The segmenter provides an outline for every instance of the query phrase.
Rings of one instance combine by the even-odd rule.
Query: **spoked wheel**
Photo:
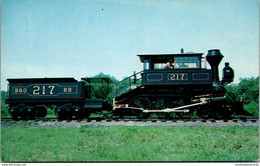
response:
[[[222,116],[225,118],[232,118],[236,115],[236,111],[234,107],[230,106],[226,106],[226,108],[225,108]]]
[[[172,106],[170,100],[166,98],[160,98],[156,100],[155,99],[154,107],[155,109],[162,110],[168,108],[170,108]]]
[[[134,99],[131,103],[130,101],[130,106],[133,107],[141,108],[146,109],[151,109],[151,105],[152,106],[150,101],[148,99],[141,97]]]
[[[21,119],[24,120],[34,120],[36,116],[34,111],[30,110],[29,112],[28,109],[26,109],[23,111],[24,112],[20,114]]]
[[[147,98],[139,97],[131,101],[129,105],[131,106],[129,107],[143,108],[144,110],[148,110],[152,108],[152,104],[151,103]],[[135,111],[135,115],[139,118],[147,118],[151,115],[148,113],[144,113],[140,111]]]
[[[173,107],[177,107],[184,106],[190,104],[190,102],[188,98],[186,97],[182,97],[178,98],[175,100],[173,105],[175,106]],[[176,115],[180,118],[189,118],[193,115],[194,111],[193,109],[189,108],[189,112],[177,112]]]
[[[82,116],[85,118],[89,118],[91,114],[91,111],[87,110],[84,111]]]
[[[75,109],[74,111],[74,115],[76,119],[82,119],[83,113],[82,109]]]
[[[18,120],[18,114],[14,113],[10,113],[11,118],[14,120]]]
[[[44,106],[39,106],[35,108],[36,115],[35,116],[40,118],[44,118],[47,114],[47,108]]]
[[[155,99],[154,105],[154,109],[158,110],[162,110],[167,108],[171,108],[172,106],[172,105],[169,99],[167,98],[160,98],[156,100]],[[160,113],[155,113],[157,117],[157,118],[161,119],[162,118],[166,118],[167,120],[170,116],[170,113],[162,112]]]
[[[54,113],[57,118],[59,119],[63,119],[64,117],[63,118],[64,114],[63,112],[62,114],[62,109],[58,109],[56,107]]]
[[[18,120],[19,114],[18,115],[18,110],[16,109],[10,109],[9,112],[9,114],[13,120]]]
[[[71,119],[72,117],[71,111],[67,111],[69,110],[62,108],[64,109],[58,109],[56,107],[54,112],[58,119]]]
[[[211,114],[211,108],[208,106],[202,106],[197,110],[197,114],[200,118],[201,117],[205,119],[209,118]]]

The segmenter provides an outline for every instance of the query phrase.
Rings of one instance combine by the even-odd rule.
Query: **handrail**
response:
[[[142,79],[142,77],[141,74],[142,76],[143,71],[141,71],[137,73],[134,72],[134,74],[128,77],[117,83],[116,84],[116,92],[115,97],[119,96],[118,94],[120,90],[121,90],[127,87],[130,87],[129,91],[130,90],[131,92],[131,88],[132,84],[137,84],[137,80],[138,81]],[[122,87],[120,87],[120,84],[126,81],[127,80],[129,81],[128,84]],[[136,77],[139,75],[141,76],[140,78],[138,78]],[[133,79],[130,78],[134,77],[133,78]]]

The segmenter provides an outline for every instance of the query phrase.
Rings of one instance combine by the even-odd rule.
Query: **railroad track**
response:
[[[97,122],[104,121],[108,122],[115,121],[122,121],[127,122],[131,121],[138,122],[176,122],[178,121],[189,122],[189,121],[194,122],[198,121],[205,122],[212,122],[221,121],[226,122],[230,121],[237,122],[241,121],[244,122],[258,122],[260,118],[256,117],[251,117],[249,118],[241,118],[223,119],[209,119],[197,118],[179,119],[158,119],[152,118],[146,119],[128,118],[123,118],[125,119],[119,118],[113,118],[109,119],[103,118],[96,118],[78,119],[66,119],[48,118],[41,118],[33,120],[21,120],[23,119],[18,120],[14,120],[10,118],[1,118],[1,121],[32,121],[39,122],[37,121],[49,122],[47,121],[52,122],[56,121],[60,122],[64,121],[68,122],[75,121],[81,122],[82,121],[93,122],[93,121]]]
[[[142,126],[146,127],[161,126],[204,126],[212,127],[233,126],[249,127],[252,126],[259,126],[259,118],[245,118],[223,119],[203,119],[199,118],[185,119],[173,119],[169,120],[163,119],[136,119],[132,118],[126,119],[112,119],[96,118],[82,119],[60,120],[56,118],[49,118],[30,120],[23,120],[15,121],[9,118],[1,118],[1,127],[22,127],[26,126],[27,127],[32,126],[32,127],[55,126],[73,127],[86,126],[90,126],[94,127],[101,126],[107,127],[120,126]]]

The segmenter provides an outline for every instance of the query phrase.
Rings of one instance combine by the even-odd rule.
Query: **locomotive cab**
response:
[[[206,69],[202,67],[202,57],[203,53],[182,53],[178,54],[160,54],[138,55],[140,59],[144,66],[144,70],[143,72],[142,81],[143,85],[159,85],[157,84],[166,85],[174,85],[187,84],[185,85],[192,84],[212,84],[211,70]]]

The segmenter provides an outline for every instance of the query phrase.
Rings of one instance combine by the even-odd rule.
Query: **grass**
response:
[[[4,127],[29,127],[38,125],[39,123],[35,121],[1,121],[1,126]]]
[[[218,128],[200,127],[91,127],[86,126],[82,127],[34,127],[16,128],[10,127],[6,128],[2,128],[2,147],[1,151],[2,157],[2,161],[9,162],[31,162],[29,161],[38,162],[43,161],[60,162],[64,161],[67,162],[74,161],[72,162],[107,161],[254,161],[259,159],[259,143],[258,139],[259,131],[258,127],[250,127],[246,128],[240,127],[222,127]]]

